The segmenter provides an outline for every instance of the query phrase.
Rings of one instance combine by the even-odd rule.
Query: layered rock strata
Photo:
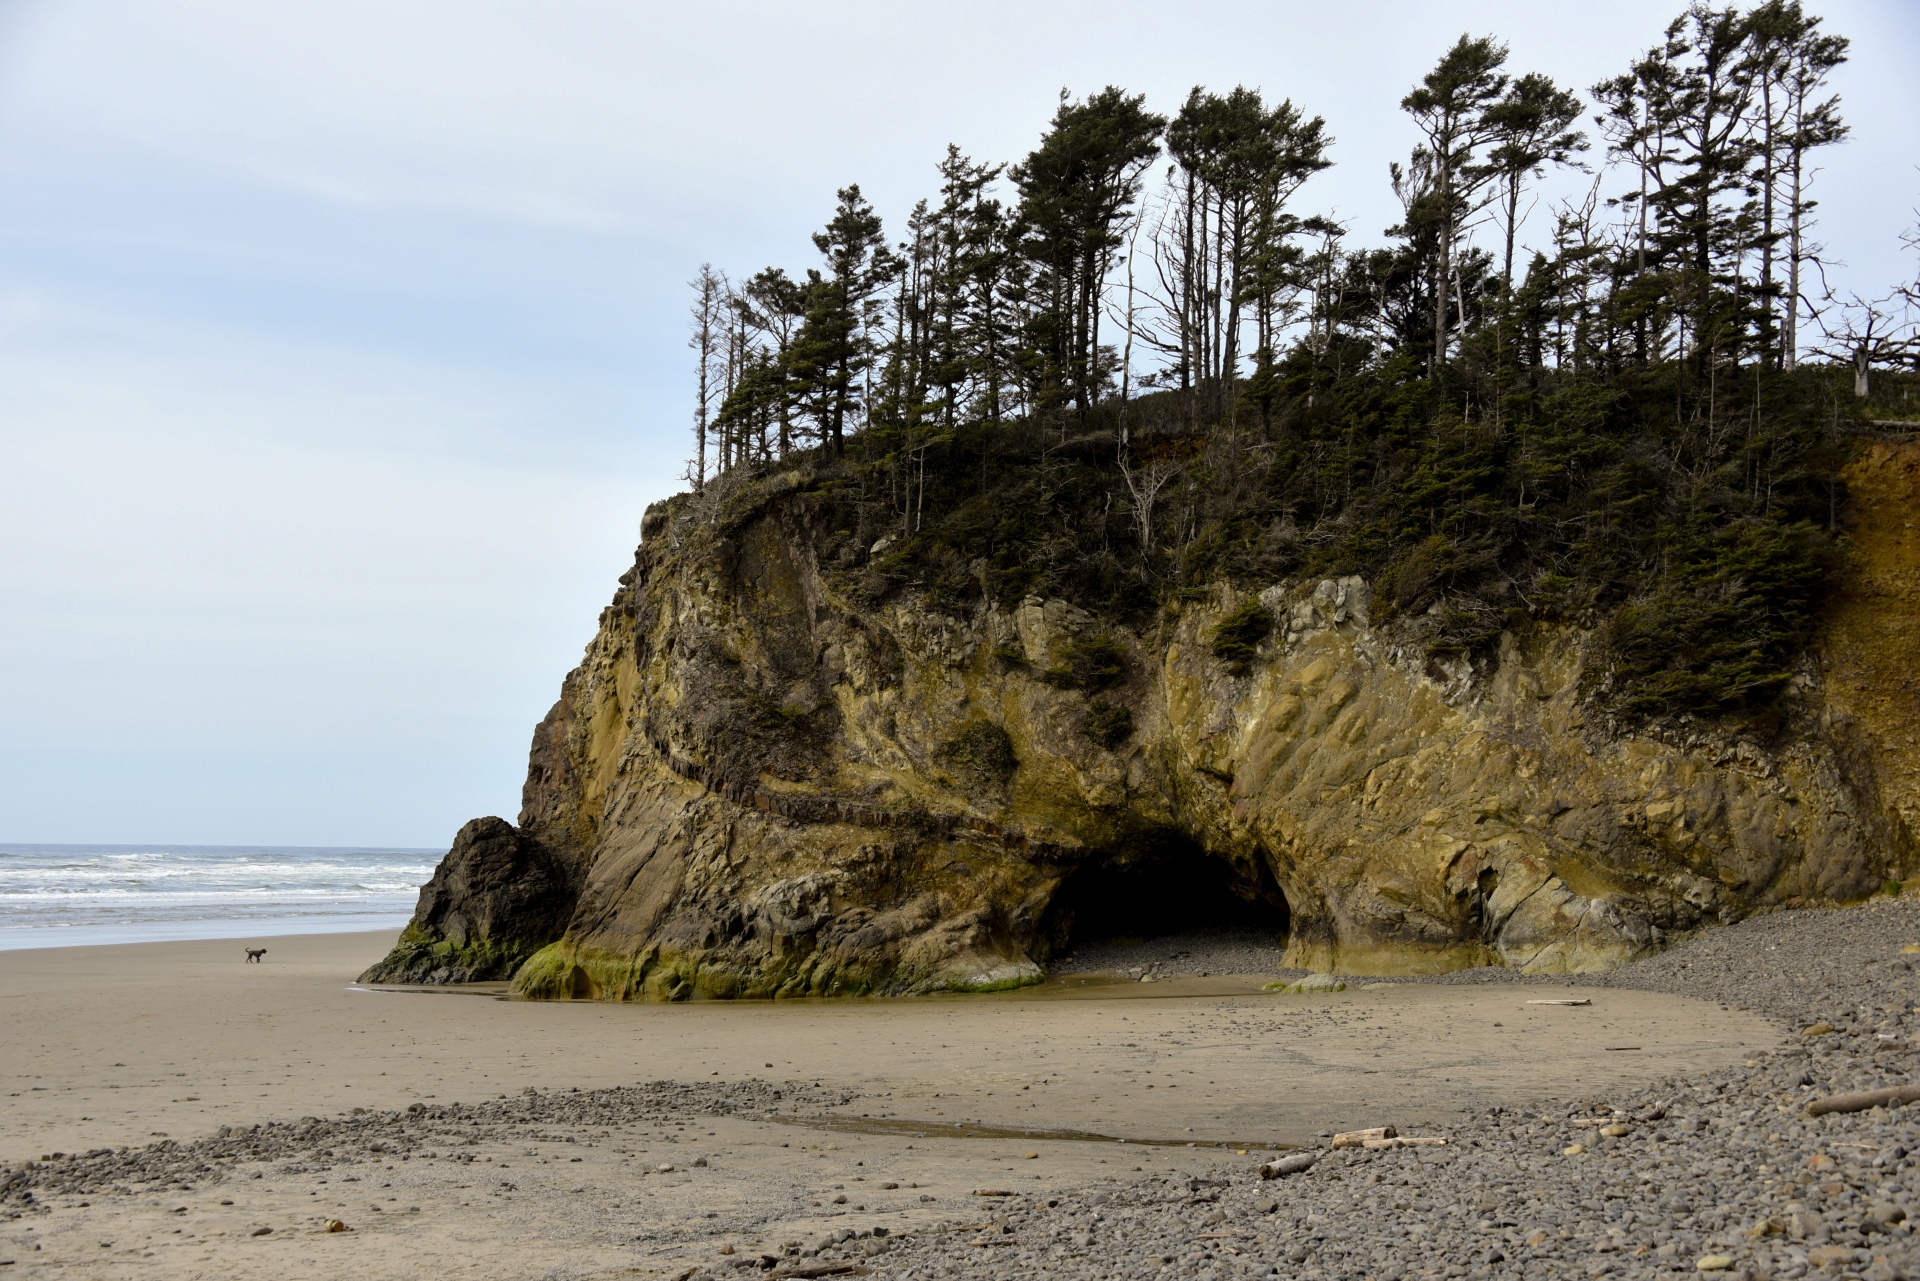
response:
[[[1825,639],[1806,656],[1770,742],[1710,731],[1624,732],[1592,710],[1592,638],[1571,628],[1503,639],[1496,660],[1434,670],[1404,625],[1376,625],[1360,578],[1272,584],[1256,594],[1272,624],[1249,656],[1216,654],[1220,624],[1248,616],[1248,594],[1223,589],[1167,612],[1148,635],[1112,627],[1054,599],[948,617],[909,595],[872,608],[849,597],[846,536],[826,529],[808,472],[733,482],[650,509],[637,559],[535,740],[519,823],[471,823],[427,889],[400,948],[366,977],[383,982],[508,977],[528,996],[640,999],[985,989],[1031,982],[1078,930],[1227,903],[1286,931],[1290,964],[1340,973],[1428,972],[1481,964],[1560,973],[1610,966],[1656,949],[1674,935],[1781,905],[1856,900],[1916,871],[1915,661],[1920,548],[1913,531],[1920,447],[1879,442],[1857,462],[1853,558]]]

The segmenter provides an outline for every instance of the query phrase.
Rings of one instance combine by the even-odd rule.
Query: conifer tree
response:
[[[1021,249],[1034,270],[1034,301],[1029,342],[1038,367],[1037,400],[1042,413],[1054,413],[1069,403],[1081,415],[1098,403],[1108,370],[1099,343],[1106,282],[1128,213],[1138,196],[1142,174],[1158,153],[1157,141],[1166,119],[1144,109],[1144,98],[1110,86],[1079,103],[1071,102],[1064,91],[1050,127],[1037,148],[1011,174],[1020,194]]]
[[[765,393],[777,428],[777,456],[784,459],[794,447],[792,350],[797,327],[805,312],[805,291],[780,268],[770,266],[753,276],[742,290],[737,304],[745,321],[759,337],[763,358]]]
[[[1449,347],[1448,303],[1465,292],[1457,270],[1458,244],[1466,219],[1477,209],[1480,193],[1494,174],[1481,162],[1480,151],[1499,137],[1493,110],[1508,82],[1502,70],[1508,50],[1490,37],[1473,38],[1463,35],[1419,85],[1402,99],[1401,108],[1413,117],[1426,142],[1410,171],[1422,170],[1420,212],[1434,223],[1429,271],[1433,330],[1430,374],[1436,374],[1446,360]],[[1414,202],[1409,201],[1409,226],[1414,220]]]
[[[1183,387],[1191,378],[1210,390],[1210,418],[1229,416],[1239,373],[1243,324],[1251,308],[1255,362],[1264,369],[1272,364],[1275,320],[1296,280],[1293,270],[1301,257],[1288,243],[1302,226],[1286,207],[1302,182],[1329,164],[1323,119],[1304,117],[1288,100],[1268,109],[1258,92],[1242,86],[1221,97],[1196,86],[1167,130],[1167,145],[1179,168],[1169,185],[1169,208],[1158,222],[1156,261],[1172,339],[1158,344],[1176,356]]]
[[[1584,107],[1577,95],[1557,87],[1548,76],[1532,72],[1514,80],[1503,98],[1487,110],[1492,145],[1485,162],[1497,184],[1504,244],[1502,279],[1505,293],[1512,293],[1515,247],[1525,181],[1548,164],[1569,165],[1587,146],[1585,135],[1572,127]]]
[[[1015,301],[1009,296],[1018,292],[1023,279],[1022,262],[1013,245],[1014,225],[1000,201],[987,193],[1004,171],[1004,166],[976,164],[951,148],[942,169],[942,215],[951,244],[947,269],[949,294],[955,320],[954,357],[964,365],[974,385],[969,417],[999,426],[1009,409],[1008,395],[1017,382]]]
[[[1774,364],[1792,369],[1797,358],[1800,314],[1810,301],[1803,294],[1803,270],[1820,252],[1807,236],[1816,202],[1807,195],[1811,176],[1807,158],[1813,150],[1843,141],[1849,130],[1839,116],[1839,98],[1823,92],[1831,72],[1847,60],[1848,40],[1820,31],[1821,19],[1805,14],[1797,0],[1769,0],[1752,14],[1750,26],[1760,99],[1759,177],[1762,218],[1760,244],[1762,259],[1758,291],[1764,308],[1761,341]],[[1784,259],[1787,279],[1782,286],[1774,281],[1775,263]]]
[[[1749,56],[1750,18],[1733,8],[1716,10],[1697,2],[1669,26],[1664,43],[1648,56],[1660,62],[1667,91],[1658,102],[1660,132],[1670,140],[1670,175],[1650,196],[1660,227],[1655,241],[1672,263],[1676,285],[1684,303],[1696,365],[1704,373],[1719,352],[1737,352],[1749,319],[1750,297],[1743,297],[1739,274],[1742,256],[1756,230],[1757,206],[1747,192],[1757,148],[1751,129],[1757,70]]]
[[[821,437],[836,456],[843,453],[847,426],[863,408],[861,378],[871,366],[877,295],[890,280],[896,265],[884,242],[881,222],[855,184],[840,190],[835,214],[824,229],[813,236],[814,245],[826,259],[825,270],[809,269],[804,292],[804,315],[791,347],[791,368],[797,399],[813,414]]]
[[[724,276],[714,271],[710,264],[703,264],[690,286],[696,293],[691,310],[692,330],[688,343],[696,355],[696,382],[697,394],[695,410],[696,449],[691,478],[695,490],[702,488],[706,479],[709,429],[718,398],[717,362],[720,356],[727,289]]]

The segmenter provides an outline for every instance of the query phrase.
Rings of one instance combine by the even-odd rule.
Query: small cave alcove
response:
[[[1066,877],[1049,905],[1042,932],[1055,958],[1088,944],[1131,942],[1199,932],[1257,932],[1284,944],[1289,926],[1289,904],[1263,858],[1232,860],[1209,852],[1180,832],[1154,832],[1092,856]]]

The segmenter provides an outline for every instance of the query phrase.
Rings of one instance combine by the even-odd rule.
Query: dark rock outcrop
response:
[[[537,839],[495,816],[473,819],[460,829],[450,850],[421,891],[415,915],[392,953],[360,976],[364,983],[448,983],[506,979],[531,955],[560,936],[573,909],[577,888],[568,872]]]

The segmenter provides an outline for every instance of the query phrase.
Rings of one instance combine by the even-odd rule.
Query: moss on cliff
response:
[[[540,949],[542,941],[523,939],[469,938],[457,942],[412,922],[403,931],[389,955],[360,975],[359,982],[385,984],[418,984],[501,980],[511,978],[523,963]]]
[[[513,977],[513,991],[531,999],[559,999],[676,1002],[697,999],[781,999],[1003,991],[1038,983],[1045,976],[1038,965],[991,961],[975,964],[949,962],[938,966],[895,966],[878,957],[830,958],[813,952],[744,968],[727,964],[717,958],[683,955],[653,945],[632,956],[567,941],[551,944],[527,960]]]

